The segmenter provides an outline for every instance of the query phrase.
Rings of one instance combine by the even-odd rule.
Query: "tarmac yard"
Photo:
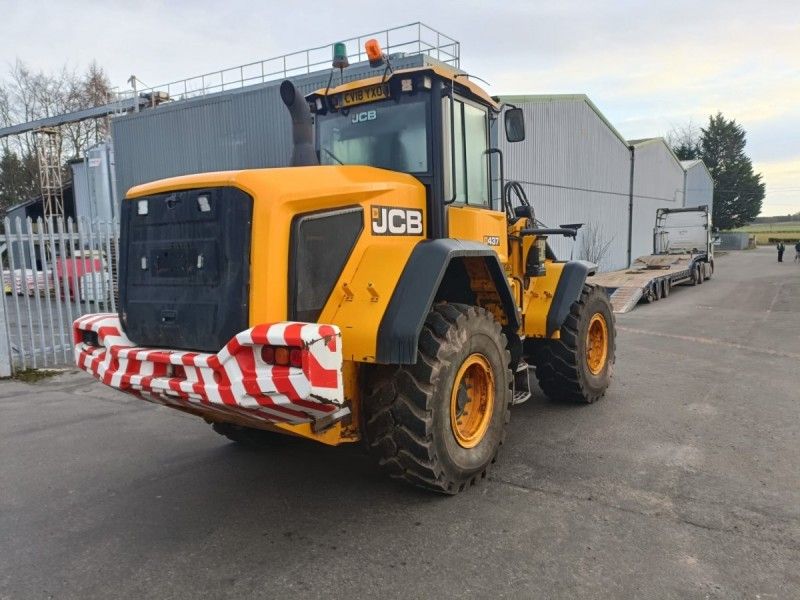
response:
[[[536,398],[513,409],[507,442],[487,482],[449,499],[387,481],[358,447],[329,448],[296,441],[260,452],[242,450],[216,434],[201,420],[118,393],[77,372],[32,384],[0,382],[0,598],[196,598],[200,597],[497,598],[800,598],[800,264],[778,262],[771,248],[719,256],[714,279],[694,288],[676,287],[669,298],[618,316],[617,367],[610,393],[596,405],[576,406]]]

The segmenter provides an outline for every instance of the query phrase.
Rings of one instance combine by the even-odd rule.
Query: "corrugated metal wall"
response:
[[[157,107],[115,118],[112,123],[118,196],[122,196],[134,185],[167,177],[199,172],[266,167],[287,166],[291,151],[291,128],[288,113],[279,96],[280,80],[264,84],[218,93],[190,100],[163,104]],[[325,86],[330,75],[329,70],[291,78],[301,93],[306,94]],[[438,61],[423,55],[393,58],[392,64],[395,69],[434,64]],[[343,71],[344,82],[383,72],[369,68],[368,63],[359,63]],[[334,86],[341,80],[338,72],[333,77]]]
[[[114,160],[113,150],[110,144],[102,143],[87,150],[85,159],[71,162],[76,217],[102,221],[110,221],[118,216],[116,210],[117,206],[115,201]]]
[[[713,181],[708,171],[701,161],[697,160],[695,161],[682,161],[682,165],[686,171],[685,206],[690,207],[707,205],[711,211],[713,208]]]
[[[678,208],[683,206],[684,194],[684,170],[661,137],[635,144],[634,177],[634,203],[632,237],[632,259],[653,253],[653,230],[657,208]]]
[[[720,242],[719,249],[724,250],[744,250],[748,248],[749,238],[751,234],[734,232],[723,232],[719,234]]]
[[[628,232],[631,185],[631,144],[635,150],[631,252],[631,259],[653,252],[652,239],[656,208],[676,208],[684,205],[684,169],[662,139],[658,138],[636,142],[626,142],[585,95],[566,95],[561,96],[517,96],[501,98],[523,109],[526,119],[526,141],[514,144],[507,143],[502,135],[495,138],[505,155],[507,179],[523,181],[538,218],[549,227],[570,223],[585,223],[575,243],[562,238],[551,238],[552,246],[560,258],[576,257],[597,260],[597,247],[609,246],[599,263],[603,271],[628,267]]]
[[[627,237],[630,169],[630,152],[625,142],[603,120],[584,96],[544,97],[502,98],[522,108],[526,119],[526,140],[510,145],[501,134],[498,142],[505,155],[506,178],[522,181],[539,220],[551,227],[571,223],[584,223],[576,242],[560,237],[551,237],[550,242],[559,258],[586,258],[593,246],[609,244],[600,264],[605,271],[627,267]]]

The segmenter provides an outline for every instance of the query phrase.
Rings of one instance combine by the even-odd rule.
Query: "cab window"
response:
[[[454,124],[451,137],[450,114],[451,110],[450,99],[443,99],[444,133],[445,198],[449,199],[453,198],[453,174],[455,174],[455,202],[473,205],[489,206],[489,198],[488,143],[487,114],[486,109],[456,99],[453,103]],[[455,168],[451,165],[455,153]]]
[[[408,173],[424,173],[428,171],[427,112],[425,99],[398,103],[392,100],[355,107],[347,111],[340,111],[321,117],[318,132],[320,161],[322,165],[346,164],[368,165]]]

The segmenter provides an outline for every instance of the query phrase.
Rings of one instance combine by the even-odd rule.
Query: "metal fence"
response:
[[[117,295],[116,284],[119,227],[116,222],[100,222],[83,219],[24,220],[17,218],[13,221],[7,218],[3,222],[3,232],[0,236],[0,256],[3,278],[2,309],[0,313],[0,334],[6,337],[0,345],[0,376],[9,376],[13,370],[70,365],[73,361],[71,324],[76,318],[84,314],[98,312],[116,312]]]

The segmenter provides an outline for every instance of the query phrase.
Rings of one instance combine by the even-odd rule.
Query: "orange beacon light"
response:
[[[365,42],[365,48],[367,56],[369,60],[370,66],[374,68],[383,65],[384,61],[384,56],[380,45],[377,39],[372,38]]]

